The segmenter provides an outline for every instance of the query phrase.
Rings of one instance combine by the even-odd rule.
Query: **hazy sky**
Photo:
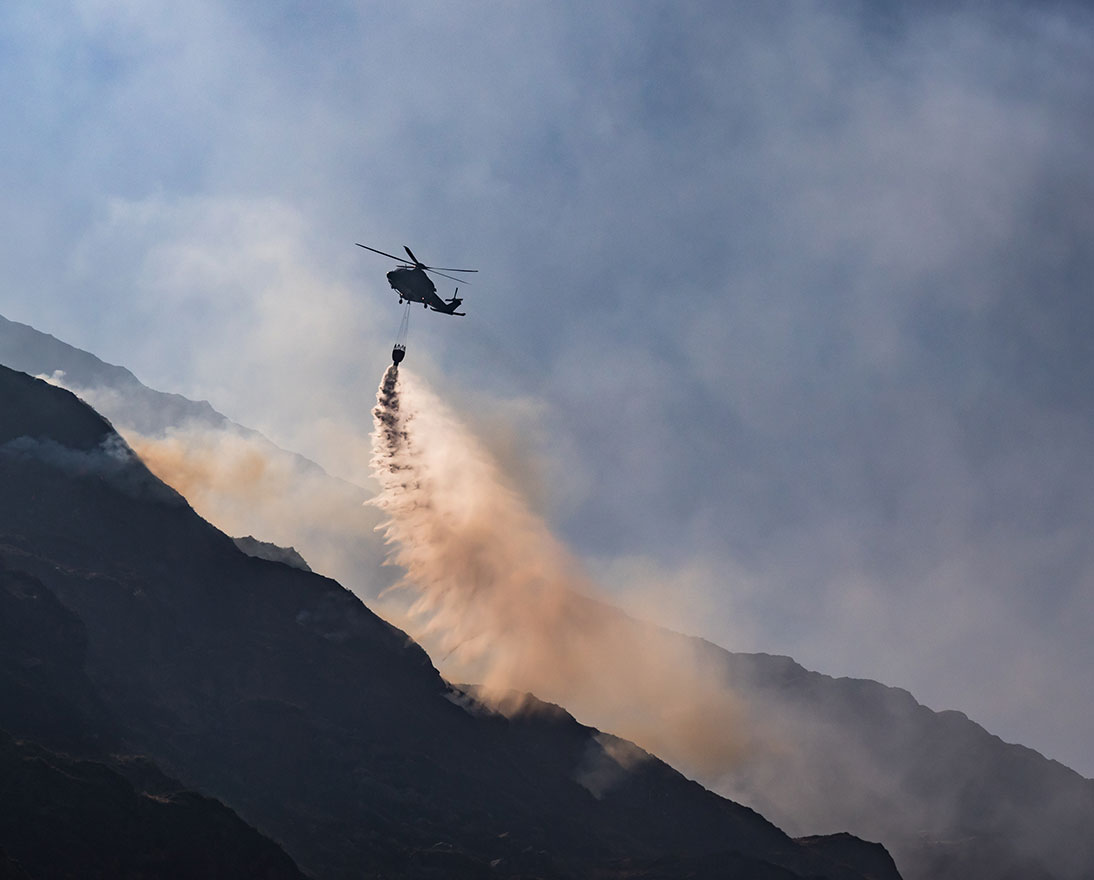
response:
[[[407,359],[483,433],[555,531],[624,602],[733,649],[785,653],[824,673],[868,677],[907,688],[931,708],[959,708],[1006,740],[1019,741],[1094,777],[1094,541],[1094,162],[1094,14],[1067,3],[898,4],[894,3],[527,3],[13,0],[0,5],[0,267],[0,312],[130,368],[148,385],[198,398],[344,475],[360,474],[360,463],[339,460],[343,438],[371,430],[369,411],[400,317],[384,259],[352,246],[358,240],[394,253],[407,243],[426,263],[478,266],[462,320],[414,310]]]

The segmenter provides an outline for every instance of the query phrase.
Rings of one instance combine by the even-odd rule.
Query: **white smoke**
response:
[[[77,449],[63,445],[49,438],[18,437],[0,445],[0,454],[40,462],[80,478],[92,477],[102,480],[118,491],[131,497],[175,505],[184,505],[185,501],[178,493],[155,478],[144,464],[122,438],[116,434],[107,434],[97,447],[87,450]]]
[[[156,475],[183,494],[198,513],[231,536],[251,535],[283,547],[294,547],[313,569],[336,579],[365,598],[372,598],[383,588],[376,575],[383,552],[375,538],[376,512],[361,505],[368,493],[357,485],[334,478],[309,462],[284,451],[255,434],[191,423],[150,436],[122,427],[132,447]]]

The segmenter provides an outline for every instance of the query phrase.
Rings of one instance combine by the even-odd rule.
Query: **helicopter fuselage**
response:
[[[442,302],[437,295],[435,286],[432,281],[422,269],[403,266],[390,271],[386,275],[390,285],[399,295],[401,300],[432,305]]]
[[[446,302],[437,294],[435,286],[424,270],[418,267],[403,266],[390,271],[386,275],[390,285],[399,295],[400,301],[421,303],[432,310],[448,314],[463,315],[455,311],[462,301],[454,297]]]

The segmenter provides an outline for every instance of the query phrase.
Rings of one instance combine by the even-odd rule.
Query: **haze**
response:
[[[1094,20],[1081,4],[1018,3],[906,9],[885,3],[825,7],[721,4],[326,4],[15,2],[0,9],[3,216],[1,312],[132,369],[147,385],[201,399],[338,474],[368,484],[370,406],[401,316],[380,258],[353,247],[355,239],[394,252],[407,243],[425,262],[479,267],[461,320],[414,311],[407,360],[472,427],[560,541],[620,603],[732,649],[787,653],[811,668],[904,686],[932,708],[959,708],[992,731],[1094,776],[1094,709],[1087,678],[1094,656],[1092,332]]]

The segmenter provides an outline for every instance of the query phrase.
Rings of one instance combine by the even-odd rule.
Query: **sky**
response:
[[[371,430],[370,410],[402,313],[383,275],[394,264],[352,245],[356,240],[395,254],[406,243],[427,263],[476,267],[461,320],[413,310],[406,361],[480,434],[533,508],[621,605],[734,650],[788,654],[811,669],[903,686],[932,709],[958,708],[1005,740],[1023,743],[1094,778],[1094,542],[1094,346],[1094,12],[1071,3],[509,3],[12,0],[0,6],[0,217],[0,312],[131,369],[146,385],[200,399],[342,476],[367,481],[367,461],[346,451]]]

